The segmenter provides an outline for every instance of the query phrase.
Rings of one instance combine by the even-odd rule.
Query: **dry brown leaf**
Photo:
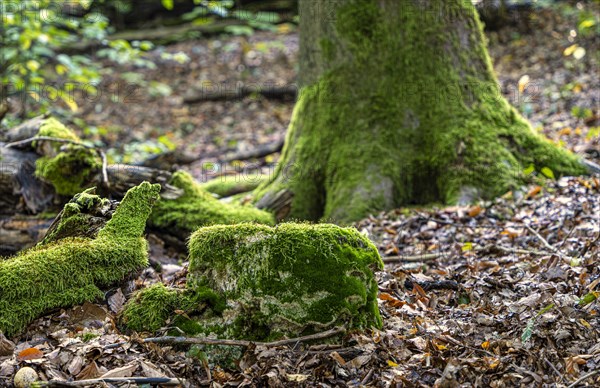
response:
[[[98,366],[95,361],[92,361],[92,362],[83,368],[76,377],[76,380],[81,380],[94,379],[98,377],[102,374],[99,369]]]
[[[469,218],[470,217],[475,217],[477,216],[481,213],[483,209],[478,205],[471,207],[468,211]]]
[[[27,348],[18,353],[17,360],[20,361],[38,359],[43,357],[44,356],[43,352],[36,348]]]
[[[2,332],[0,332],[0,357],[12,355],[15,349],[15,344],[4,336]]]
[[[344,366],[345,366],[346,362],[344,359],[338,352],[335,351],[330,354],[330,357],[336,361],[339,365]]]
[[[101,378],[116,377],[131,377],[135,371],[138,367],[136,364],[132,363],[121,367],[110,370],[101,376]]]
[[[541,192],[542,188],[541,186],[535,186],[528,192],[527,197],[528,198],[532,198],[534,197]]]

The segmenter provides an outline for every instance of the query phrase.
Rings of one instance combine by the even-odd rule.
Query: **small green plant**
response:
[[[540,316],[544,314],[554,308],[554,304],[550,304],[542,309],[543,310],[538,311],[538,313],[529,319],[526,327],[521,337],[521,342],[525,343],[529,341],[533,333],[533,329],[535,328],[536,319]]]
[[[82,336],[82,341],[84,342],[88,342],[95,338],[99,336],[99,334],[90,332],[84,332]]]

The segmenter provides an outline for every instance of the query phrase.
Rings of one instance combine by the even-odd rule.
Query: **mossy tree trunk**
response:
[[[374,212],[403,205],[437,202],[451,203],[476,197],[489,197],[503,193],[523,181],[522,170],[532,165],[539,170],[547,166],[555,175],[583,173],[585,169],[577,158],[541,137],[501,95],[486,48],[482,27],[475,10],[469,1],[407,0],[359,0],[339,1],[317,0],[300,2],[300,81],[302,88],[290,125],[281,159],[272,179],[257,189],[257,202],[290,191],[293,197],[287,218],[319,220],[353,221]]]

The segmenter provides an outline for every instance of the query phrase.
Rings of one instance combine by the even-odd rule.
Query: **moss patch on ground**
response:
[[[183,171],[177,171],[168,183],[183,190],[183,195],[176,199],[161,199],[157,204],[150,218],[150,225],[166,230],[172,229],[179,234],[188,235],[202,226],[217,224],[234,224],[244,222],[253,222],[270,225],[274,224],[274,218],[272,214],[255,208],[251,206],[245,206],[236,204],[224,203],[215,198],[208,192],[203,189],[200,184],[195,181],[191,175]]]
[[[224,306],[223,303],[215,293],[207,288],[198,292],[185,289],[168,288],[160,282],[137,292],[133,298],[129,300],[121,316],[122,322],[126,324],[128,328],[138,331],[155,331],[164,326],[168,322],[172,322],[182,325],[188,320],[187,318],[177,319],[176,311],[182,311],[188,316],[192,316],[200,314],[207,308],[221,312]]]
[[[10,336],[21,330],[31,321],[51,309],[71,306],[96,299],[103,296],[103,289],[146,267],[148,262],[147,243],[142,236],[148,216],[160,190],[160,186],[150,184],[146,182],[129,190],[111,218],[97,234],[96,238],[76,237],[68,237],[46,243],[42,243],[11,258],[0,260],[0,331]],[[73,218],[85,211],[90,201],[97,202],[103,200],[95,196],[87,194],[80,200],[69,205],[65,222],[72,222]]]
[[[286,336],[297,336],[324,330],[341,324],[349,328],[381,327],[382,323],[377,304],[377,283],[373,272],[382,269],[383,265],[377,250],[369,240],[353,228],[343,228],[328,224],[313,225],[287,223],[275,227],[247,223],[236,225],[219,225],[201,228],[192,235],[189,242],[190,260],[187,290],[205,301],[208,289],[219,297],[211,303],[226,303],[226,307],[216,314],[193,317],[193,322],[175,323],[185,331],[206,334],[212,333],[225,338],[242,338],[254,340],[270,340]],[[167,318],[175,316],[174,310],[195,306],[185,297],[181,303],[181,291],[169,291],[160,286],[144,290],[126,307],[124,315],[129,326],[137,330],[152,330],[162,326]]]
[[[73,195],[82,190],[91,179],[102,167],[102,161],[96,151],[79,145],[40,140],[37,146],[42,148],[42,152],[45,156],[40,157],[36,162],[36,168],[35,175],[42,180],[51,184],[59,195]],[[76,134],[54,118],[48,118],[41,126],[37,136],[64,139],[76,142],[81,141]]]

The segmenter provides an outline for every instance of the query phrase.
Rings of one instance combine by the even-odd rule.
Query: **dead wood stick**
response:
[[[100,377],[100,378],[72,381],[50,380],[46,382],[38,382],[39,386],[46,387],[76,387],[89,386],[102,383],[123,384],[134,384],[138,385],[147,384],[156,384],[172,386],[178,386],[176,385],[186,386],[186,381],[178,378],[156,377],[108,377],[104,378]]]
[[[534,229],[528,225],[525,225],[528,231],[529,231],[537,237],[537,239],[541,241],[543,245],[551,251],[555,253],[559,253],[558,249],[549,244],[547,240],[542,236]]]
[[[447,256],[447,254],[443,252],[436,252],[438,253],[422,254],[407,256],[400,255],[392,256],[388,256],[381,258],[385,264],[403,262],[420,262],[431,261],[443,257]]]
[[[273,86],[264,88],[253,86],[240,86],[232,89],[230,88],[225,88],[217,90],[213,90],[201,91],[195,94],[184,97],[183,101],[187,104],[191,104],[209,101],[232,100],[238,100],[254,94],[258,94],[267,98],[284,99],[286,98],[295,99],[298,93],[298,87],[295,85],[284,85],[286,86],[278,87]]]
[[[189,165],[199,160],[215,158],[219,163],[228,163],[236,160],[240,161],[264,157],[278,152],[282,150],[284,143],[283,137],[272,143],[268,143],[260,145],[253,149],[244,151],[237,152],[227,155],[228,149],[221,150],[201,155],[197,155],[179,151],[171,151],[155,155],[148,158],[140,163],[141,166],[169,170],[175,165]]]
[[[141,341],[143,343],[156,343],[179,344],[192,344],[215,345],[234,346],[247,347],[253,344],[258,346],[271,347],[290,345],[313,340],[329,338],[338,334],[345,332],[345,327],[338,327],[322,332],[300,337],[270,342],[260,342],[244,340],[213,339],[209,338],[202,338],[178,336],[172,336],[152,337],[146,338]],[[105,349],[114,348],[125,344],[128,342],[126,341],[105,346]]]
[[[563,254],[558,248],[554,247],[548,243],[549,242],[534,229],[528,225],[525,225],[528,231],[535,235],[536,238],[547,248],[556,255],[562,259],[565,263],[569,263],[576,258]]]
[[[444,252],[435,252],[437,253],[421,254],[410,256],[411,255],[403,256],[405,255],[387,256],[382,258],[382,260],[385,264],[389,264],[403,262],[423,262],[430,261],[445,257],[449,257],[451,256]],[[475,248],[473,251],[478,252],[487,252],[497,250],[504,253],[511,254],[528,254],[538,256],[550,256],[556,254],[562,255],[560,253],[553,250],[551,252],[518,248],[507,247],[499,245],[485,245],[487,246]]]
[[[297,343],[320,339],[329,338],[338,334],[345,332],[345,327],[337,327],[326,331],[305,336],[270,342],[259,342],[243,340],[212,339],[208,338],[182,337],[176,337],[170,336],[146,338],[142,341],[145,343],[166,343],[189,344],[219,345],[248,347],[252,344],[259,346],[270,347],[275,347],[279,346],[292,345]]]
[[[567,387],[568,388],[573,388],[577,386],[584,381],[597,375],[600,374],[600,369],[598,369],[596,370],[591,372],[581,377]]]

